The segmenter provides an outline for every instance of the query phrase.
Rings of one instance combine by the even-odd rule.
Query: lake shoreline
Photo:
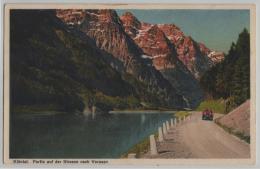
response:
[[[12,127],[11,138],[13,143],[11,150],[12,150],[11,155],[16,158],[22,158],[26,157],[35,158],[41,157],[42,158],[50,157],[59,158],[71,158],[73,152],[73,157],[82,158],[118,158],[131,147],[145,138],[152,133],[156,132],[159,126],[166,120],[170,119],[174,114],[163,113],[161,114],[144,114],[140,113],[138,114],[134,114],[102,115],[97,115],[86,117],[80,115],[76,116],[72,114],[55,116],[37,116],[37,117],[29,115],[28,118],[12,118]],[[65,151],[59,151],[61,146]],[[101,145],[103,149],[99,149]],[[76,137],[81,139],[75,139]]]
[[[135,154],[135,158],[141,158],[144,154],[148,152],[150,147],[149,136],[148,136],[136,144],[134,145],[125,152],[120,156],[121,159],[128,158],[128,154],[132,153]],[[192,114],[193,111],[174,111],[174,116],[173,114],[172,118],[181,118],[186,117]],[[158,139],[158,132],[157,130],[154,134],[155,138]]]
[[[82,113],[78,112],[70,113],[62,111],[49,111],[43,110],[45,111],[32,111],[24,112],[26,111],[20,112],[13,112],[13,115],[17,117],[17,116],[21,117],[26,116],[38,117],[43,116],[49,116],[66,115],[85,115]],[[173,110],[112,110],[102,114],[111,114],[109,115],[116,114],[156,114],[160,113],[165,114],[173,114],[179,111]],[[93,114],[91,113],[90,113],[89,116]],[[97,112],[95,112],[98,114],[101,114]]]
[[[125,114],[144,113],[150,114],[155,113],[175,113],[178,111],[176,110],[114,110],[107,112],[110,114],[122,114],[126,113]]]

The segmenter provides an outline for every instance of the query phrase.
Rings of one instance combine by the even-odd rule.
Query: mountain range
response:
[[[191,37],[187,36],[175,24],[152,24],[139,21],[132,13],[128,12],[119,17],[115,10],[104,9],[100,10],[65,9],[67,10],[11,10],[11,37],[10,41],[11,49],[11,99],[15,107],[48,107],[47,109],[52,109],[64,111],[88,111],[93,104],[101,110],[123,109],[130,108],[148,108],[161,107],[174,109],[195,108],[205,96],[199,84],[200,77],[210,68],[224,59],[223,53],[214,51],[208,48],[204,44],[197,42]]]

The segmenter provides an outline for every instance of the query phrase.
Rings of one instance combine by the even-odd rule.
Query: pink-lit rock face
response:
[[[132,68],[133,62],[137,63],[142,61],[141,54],[142,56],[142,51],[129,36],[125,31],[122,22],[117,14],[114,10],[105,9],[99,10],[94,10],[90,9],[82,11],[84,17],[82,20],[81,24],[77,25],[78,28],[88,36],[92,38],[98,47],[105,52],[112,55],[114,59],[115,58],[122,62],[124,66],[129,73],[132,73]],[[73,18],[73,15],[71,16],[71,11],[65,10],[57,12],[57,16],[61,19],[68,24],[73,20],[79,19],[77,17]],[[133,24],[138,25],[133,19],[129,24]],[[68,15],[70,15],[70,17],[64,17]],[[126,17],[131,18],[131,15]],[[62,17],[61,13],[64,15]],[[114,67],[119,67],[118,65]],[[68,18],[70,19],[63,19]]]
[[[94,39],[95,39],[97,46],[106,51],[110,53],[116,57],[120,60],[126,62],[131,62],[131,57],[134,57],[140,53],[139,49],[137,48],[136,47],[134,43],[128,36],[124,31],[121,21],[114,10],[86,10],[85,13],[86,13],[86,17],[85,21],[82,25],[81,30],[83,30],[86,34]]]
[[[171,24],[152,24],[141,22],[131,13],[127,12],[119,18],[114,10],[110,10],[106,9],[102,10],[90,10],[73,9],[69,10],[57,10],[57,16],[65,22],[65,23],[73,25],[83,25],[85,32],[91,37],[95,39],[97,45],[106,51],[108,51],[121,60],[129,60],[129,53],[135,55],[139,53],[140,56],[140,49],[134,48],[133,42],[127,43],[123,43],[126,41],[130,41],[126,38],[127,34],[130,37],[149,59],[151,59],[155,68],[159,70],[171,67],[174,67],[174,62],[176,62],[176,57],[181,61],[196,78],[198,78],[213,65],[220,62],[224,59],[224,54],[221,52],[217,52],[209,49],[202,43],[197,42],[191,37],[185,35],[178,26]],[[124,44],[131,44],[129,46]]]
[[[56,14],[58,18],[59,18],[68,24],[73,25],[77,24],[81,24],[83,20],[85,17],[85,15],[84,10],[78,9],[68,9],[64,10],[56,10]]]
[[[132,13],[128,12],[127,12],[122,16],[120,18],[123,23],[124,28],[126,33],[133,38],[134,37],[135,37],[138,32],[139,29],[141,29],[141,24],[138,20]]]
[[[192,39],[192,37],[186,36],[185,35],[178,27],[173,24],[161,24],[159,27],[166,35],[170,41],[174,44],[179,58],[194,75],[197,79],[198,78],[207,70],[213,65],[219,62],[224,59],[224,54],[219,55],[219,60],[215,59],[211,59],[215,56],[209,57],[210,52],[211,54],[215,53],[213,51],[206,47],[203,43],[199,43]]]
[[[175,50],[173,46],[167,38],[162,30],[157,27],[159,26],[146,23],[145,23],[138,21],[136,17],[132,14],[128,12],[123,15],[120,18],[123,23],[124,28],[126,32],[135,42],[143,51],[153,62],[153,64],[157,70],[160,70],[168,68],[173,68],[174,66],[174,56],[176,59],[176,54]]]
[[[154,67],[162,73],[166,79],[170,81],[172,85],[176,87],[185,97],[190,102],[192,106],[196,105],[202,97],[202,92],[197,82],[194,77],[199,78],[196,74],[191,71],[190,67],[192,67],[193,62],[190,61],[195,58],[195,52],[193,45],[194,42],[189,38],[184,39],[185,35],[178,27],[172,24],[151,24],[143,22],[138,21],[136,17],[128,12],[123,15],[120,18],[123,24],[125,31],[135,42],[142,50],[147,58],[151,59]],[[194,54],[187,57],[186,58],[179,54],[178,51],[179,49],[180,54],[182,49],[184,54],[184,50],[181,45],[180,48],[177,48],[178,42],[182,40],[185,44]]]
[[[148,30],[147,27],[148,26],[144,26],[142,30],[140,30],[136,37],[134,39],[137,44],[143,50],[145,54],[149,55],[153,61],[154,66],[159,70],[174,67],[174,60],[176,60],[176,54],[173,47],[165,36],[163,32],[155,25],[153,26],[151,25]]]
[[[207,70],[213,65],[223,60],[225,54],[218,52],[218,56],[215,56],[215,52],[206,47],[204,44],[196,42],[191,37],[187,36],[183,33],[179,27],[173,24],[159,24],[155,25],[138,21],[131,13],[128,12],[121,16],[121,17],[126,33],[128,33],[143,51],[149,55],[150,55],[156,68],[159,69],[167,68],[166,64],[173,66],[173,64],[168,62],[172,60],[168,58],[170,54],[173,56],[177,54],[178,59],[183,63],[196,78],[198,78]],[[174,47],[175,51],[171,49]],[[137,22],[139,24],[133,24]]]
[[[121,73],[128,73],[132,75],[137,79],[147,85],[148,90],[167,102],[168,103],[174,105],[187,105],[187,101],[183,99],[182,95],[178,93],[176,88],[172,86],[154,66],[152,61],[148,55],[138,46],[131,35],[131,34],[139,33],[133,31],[140,29],[141,24],[134,16],[129,13],[125,15],[125,23],[123,23],[117,14],[114,10],[84,10],[84,18],[81,24],[74,26],[91,38],[98,48],[102,50],[106,56],[105,58],[110,65]],[[65,23],[69,23],[68,19]],[[61,19],[64,17],[60,17]]]
[[[173,24],[152,24],[139,21],[132,13],[127,12],[120,17],[117,15],[116,11],[104,9],[105,10],[85,10],[72,12],[68,10],[61,10],[57,12],[57,16],[66,23],[74,26],[91,38],[98,48],[108,54],[106,58],[112,67],[116,69],[120,72],[126,72],[135,75],[139,80],[144,81],[150,85],[151,91],[156,91],[162,94],[164,98],[171,98],[176,104],[181,96],[168,94],[167,91],[172,91],[180,94],[188,105],[192,107],[197,105],[203,97],[202,91],[197,81],[201,76],[206,71],[213,65],[219,62],[223,59],[223,54],[211,50],[201,43],[196,42],[192,37],[186,36],[179,27]],[[173,91],[169,85],[173,85]],[[175,97],[179,99],[173,99]]]

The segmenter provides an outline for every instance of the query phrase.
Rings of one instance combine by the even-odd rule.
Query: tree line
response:
[[[238,39],[236,43],[232,43],[229,51],[226,55],[224,60],[207,71],[201,78],[200,83],[205,92],[206,92],[207,98],[219,99],[221,98],[225,99],[226,103],[226,112],[228,112],[250,98],[250,35],[247,29],[244,29],[239,35]]]

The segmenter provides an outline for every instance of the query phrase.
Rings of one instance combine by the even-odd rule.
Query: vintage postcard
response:
[[[202,164],[227,165],[255,164],[255,130],[255,26],[255,5],[251,4],[86,4],[5,4],[4,20],[4,164],[29,165],[84,165],[93,166],[116,165],[189,165]]]

